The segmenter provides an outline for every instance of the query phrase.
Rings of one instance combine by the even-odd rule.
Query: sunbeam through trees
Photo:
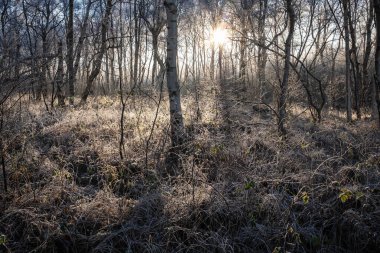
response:
[[[379,252],[380,245],[380,0],[0,0],[0,252],[332,252]]]

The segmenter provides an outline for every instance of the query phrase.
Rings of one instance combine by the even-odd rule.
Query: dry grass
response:
[[[297,107],[288,121],[289,134],[286,140],[277,137],[274,116],[264,115],[249,104],[238,102],[237,94],[222,90],[204,92],[200,98],[202,118],[197,120],[195,101],[191,95],[183,99],[185,120],[191,139],[188,144],[188,152],[181,156],[182,170],[179,175],[167,178],[165,171],[165,155],[169,147],[167,102],[163,100],[148,148],[148,164],[145,164],[146,142],[151,130],[157,104],[152,99],[142,96],[128,102],[125,123],[125,160],[120,160],[118,151],[120,106],[111,98],[101,97],[89,103],[86,107],[58,109],[48,113],[40,105],[30,104],[29,109],[8,118],[5,133],[10,189],[9,193],[0,197],[0,233],[7,237],[0,251],[21,252],[294,252],[376,252],[380,246],[380,184],[380,133],[367,122],[363,121],[348,125],[340,119],[330,115],[320,124],[313,124]],[[348,199],[342,202],[344,194]]]

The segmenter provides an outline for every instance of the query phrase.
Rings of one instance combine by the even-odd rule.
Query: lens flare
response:
[[[228,35],[226,30],[220,27],[217,27],[213,32],[213,38],[212,38],[214,43],[219,46],[225,44],[227,40]]]

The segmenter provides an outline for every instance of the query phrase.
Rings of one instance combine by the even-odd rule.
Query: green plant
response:
[[[7,239],[6,240],[6,235],[2,234],[0,234],[0,245],[4,245],[6,243]]]
[[[309,194],[308,196],[307,192],[302,192],[301,195],[302,200],[305,205],[309,203],[309,198],[310,200]]]
[[[252,181],[247,182],[244,186],[244,189],[247,190],[252,189],[254,186],[254,182]]]
[[[223,145],[214,145],[216,146],[212,146],[210,150],[210,151],[212,155],[216,155],[220,153],[222,150],[223,152]]]
[[[352,191],[348,190],[350,189],[343,188],[342,190],[341,188],[341,193],[339,195],[339,199],[340,199],[342,203],[344,203],[348,200],[352,198],[353,194]]]

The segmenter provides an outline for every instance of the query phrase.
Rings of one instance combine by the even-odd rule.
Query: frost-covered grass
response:
[[[182,167],[176,176],[167,176],[165,159],[169,148],[168,107],[166,99],[161,102],[156,124],[152,129],[159,96],[137,96],[129,100],[125,114],[125,149],[123,161],[119,156],[120,124],[120,105],[117,98],[98,97],[83,107],[57,109],[47,112],[42,105],[33,103],[7,118],[3,136],[6,147],[6,164],[9,182],[9,192],[0,196],[0,234],[5,235],[6,241],[2,247],[14,252],[262,252],[376,252],[380,245],[380,194],[380,132],[368,121],[357,121],[349,125],[334,114],[328,114],[321,124],[311,122],[302,109],[294,106],[288,121],[289,136],[284,140],[277,135],[274,115],[262,112],[248,103],[241,102],[240,94],[212,90],[201,92],[199,104],[202,117],[197,119],[197,107],[192,93],[182,98],[183,110],[189,139],[185,153],[181,154]],[[147,145],[151,130],[152,137]]]

